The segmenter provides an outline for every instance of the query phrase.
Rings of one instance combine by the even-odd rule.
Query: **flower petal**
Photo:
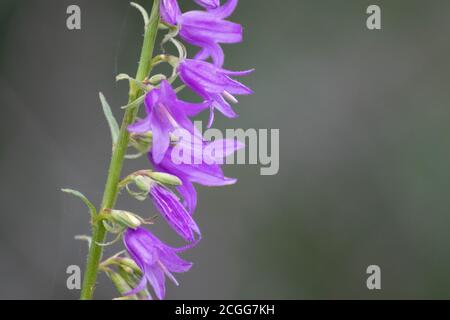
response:
[[[238,117],[237,113],[233,110],[229,103],[222,97],[222,95],[217,94],[213,96],[215,103],[212,105],[224,115],[229,118],[234,118]]]
[[[225,58],[225,56],[222,48],[219,44],[215,43],[210,43],[212,44],[208,45],[208,51],[209,51],[213,61],[215,65],[219,67],[223,66]]]
[[[210,10],[210,12],[216,16],[216,17],[224,19],[227,18],[232,15],[238,3],[238,0],[229,0],[222,6],[214,10]]]
[[[182,259],[176,254],[173,248],[169,248],[171,249],[167,249],[160,252],[160,260],[163,265],[167,268],[167,270],[171,272],[182,273],[186,272],[190,270],[193,264]]]
[[[223,43],[237,43],[242,41],[243,37],[243,29],[241,25],[233,22],[219,19],[215,16],[207,12],[197,11],[191,11],[183,14],[178,20],[181,25],[180,36],[185,37],[188,42],[190,38],[194,42],[196,41],[206,43],[210,42]]]
[[[200,94],[213,93],[221,93],[225,90],[228,83],[229,82],[229,78],[217,72],[218,69],[212,64],[202,61],[198,61],[187,59],[180,64],[179,68],[180,76],[183,82],[190,87],[195,91]]]
[[[180,235],[183,239],[189,242],[193,242],[195,239],[194,233],[201,235],[200,231],[197,225],[189,213],[176,196],[170,191],[161,186],[157,185],[151,189],[150,193],[156,207],[176,233]]]
[[[235,80],[231,79],[229,79],[229,81],[226,87],[226,91],[227,91],[232,94],[244,95],[248,95],[253,94],[253,91],[249,88],[241,83]]]
[[[163,270],[158,265],[154,265],[152,266],[148,266],[145,272],[146,278],[153,288],[156,295],[159,300],[163,300],[165,296],[165,290],[166,292],[165,283],[165,278]]]
[[[197,4],[205,8],[206,9],[214,9],[219,7],[220,5],[220,0],[194,0]]]
[[[214,164],[220,164],[220,165],[224,164],[224,160],[229,156],[233,154],[237,151],[245,147],[246,145],[236,140],[226,139],[222,140],[216,140],[210,143],[204,148],[203,155],[207,163]]]
[[[170,144],[170,131],[172,127],[167,116],[164,112],[164,106],[155,106],[150,116],[150,121],[153,135],[152,148],[152,152],[154,160],[157,163],[161,162]]]
[[[132,133],[146,133],[152,130],[150,119],[150,117],[147,117],[142,120],[140,120],[131,125],[128,126],[128,131]]]
[[[183,110],[186,115],[189,116],[195,116],[206,109],[210,106],[212,102],[210,101],[205,101],[201,103],[191,103],[178,100],[178,107]]]
[[[211,55],[209,49],[206,45],[202,45],[200,51],[195,55],[194,59],[197,60],[204,60],[208,59]]]
[[[185,205],[187,209],[192,216],[194,212],[195,212],[197,204],[197,193],[195,188],[191,182],[189,180],[181,178],[183,184],[182,185],[177,187],[177,189],[180,194],[183,198],[185,202]]]
[[[181,11],[178,5],[177,0],[162,0],[160,6],[160,11],[161,17],[163,21],[172,25],[176,25],[178,19],[181,15]]]

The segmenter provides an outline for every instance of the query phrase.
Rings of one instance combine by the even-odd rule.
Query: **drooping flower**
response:
[[[183,273],[189,271],[193,263],[183,260],[177,254],[189,248],[173,248],[163,243],[149,231],[141,227],[134,230],[129,228],[124,234],[123,238],[125,246],[130,256],[134,260],[141,270],[143,275],[139,284],[131,291],[125,295],[134,295],[145,289],[148,283],[153,287],[156,297],[161,300],[165,298],[165,278],[166,276],[177,285],[179,284],[171,273]]]
[[[149,194],[156,208],[171,227],[172,229],[186,241],[191,242],[195,242],[195,234],[200,236],[201,234],[199,227],[193,219],[192,216],[181,202],[181,201],[172,191],[157,183],[153,183],[150,188]]]
[[[215,9],[219,7],[220,5],[220,0],[194,0],[197,4],[205,8],[206,9]]]
[[[193,184],[196,183],[205,186],[215,187],[235,184],[238,180],[231,178],[225,177],[221,167],[224,162],[225,158],[244,147],[243,143],[233,140],[219,140],[209,143],[204,142],[200,144],[194,141],[185,141],[181,140],[175,147],[171,147],[159,164],[153,163],[156,170],[175,175],[182,181],[182,185],[176,188],[181,195],[191,216],[195,211],[197,204],[197,193]],[[151,154],[149,155],[150,162],[152,160]]]
[[[170,134],[177,129],[182,128],[196,135],[196,130],[189,116],[194,115],[208,107],[210,103],[206,102],[198,104],[185,102],[178,99],[175,92],[168,82],[165,80],[161,82],[160,88],[154,89],[148,93],[145,99],[145,103],[147,114],[146,118],[135,123],[127,128],[131,133],[146,133],[151,131],[153,135],[152,146],[152,153],[154,161],[159,164],[170,145]]]
[[[224,62],[224,54],[220,44],[223,43],[238,43],[242,41],[243,35],[243,30],[242,25],[225,20],[233,13],[239,0],[228,0],[224,5],[214,8],[218,1],[206,0],[196,2],[209,9],[208,11],[190,11],[182,14],[180,9],[176,0],[163,0],[161,7],[161,14],[163,21],[169,24],[179,26],[179,36],[185,41],[193,45],[201,48],[200,52],[196,55],[195,59],[205,60],[212,56],[214,64],[221,67]]]
[[[244,76],[250,74],[254,70],[240,71],[230,71],[216,66],[210,63],[203,61],[189,59],[185,59],[179,63],[178,71],[183,82],[195,92],[205,99],[211,101],[210,108],[211,112],[208,127],[212,125],[214,118],[214,110],[217,109],[228,118],[234,118],[238,116],[231,107],[228,100],[234,103],[238,102],[234,95],[248,95],[254,93],[251,89],[237,81],[232,79],[231,76]],[[190,113],[194,115],[195,113]]]

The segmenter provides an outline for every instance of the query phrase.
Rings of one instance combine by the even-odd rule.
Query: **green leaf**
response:
[[[93,204],[81,193],[75,190],[69,189],[61,189],[62,192],[67,193],[79,198],[80,199],[85,203],[89,210],[92,218],[93,219],[95,218],[97,214],[97,210]]]
[[[115,286],[117,290],[121,295],[125,295],[128,292],[132,291],[132,287],[129,284],[120,274],[113,271],[113,270],[108,269],[107,268],[106,273],[111,280]],[[126,296],[118,298],[116,299],[121,300],[137,300],[136,294],[131,296]]]
[[[145,27],[146,29],[148,25],[150,21],[150,19],[148,13],[142,6],[136,3],[132,2],[131,1],[130,5],[138,10],[139,10],[142,15],[144,21]]]
[[[110,128],[113,142],[113,144],[116,144],[119,136],[119,130],[120,132],[119,126],[112,112],[111,108],[103,94],[100,91],[99,95],[100,99],[103,109],[104,113]]]
[[[140,82],[126,74],[122,73],[116,76],[116,80],[117,82],[121,81],[126,80],[140,88],[144,91],[146,92],[150,89],[144,83]]]
[[[140,106],[145,100],[145,95],[143,95],[141,96],[127,105],[120,108],[123,109],[128,109],[128,108]]]
[[[88,243],[88,247],[92,246],[91,245],[92,239],[92,237],[85,235],[77,235],[73,238],[76,240],[82,241],[86,241]]]

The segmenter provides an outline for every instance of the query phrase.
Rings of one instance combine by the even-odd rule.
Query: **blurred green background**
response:
[[[238,185],[217,189],[200,188],[197,220],[204,233],[204,242],[184,256],[196,264],[190,273],[178,276],[181,286],[168,285],[168,299],[243,299],[450,298],[450,27],[450,2],[446,0],[423,1],[307,0],[242,0],[232,19],[245,25],[245,43],[226,47],[227,68],[238,70],[255,67],[257,71],[243,81],[254,89],[256,95],[242,98],[237,108],[240,118],[232,121],[218,116],[217,128],[280,128],[280,173],[275,176],[260,176],[258,166],[228,166],[227,175],[240,178]],[[84,265],[87,244],[73,240],[73,235],[89,233],[88,216],[82,204],[58,191],[62,187],[78,188],[96,203],[100,201],[110,154],[110,136],[98,99],[98,92],[102,90],[120,118],[120,106],[126,103],[127,85],[114,82],[117,73],[135,74],[141,42],[142,24],[141,16],[124,1],[100,0],[1,0],[0,5],[0,105],[2,124],[0,128],[0,298],[74,299],[80,293],[66,289],[67,265]],[[382,31],[369,31],[366,27],[366,7],[376,3],[382,8]],[[82,31],[69,31],[66,27],[66,8],[71,4],[80,5],[82,12]],[[366,286],[366,267],[373,264],[380,265],[382,273],[382,291],[369,291]],[[118,206],[151,216],[155,213],[150,202],[136,203],[123,195]],[[97,298],[112,299],[116,294],[106,277],[100,276]],[[162,222],[153,230],[173,246],[181,243]],[[127,165],[126,172],[148,166],[144,158]],[[183,1],[183,9],[194,8],[190,1]],[[141,4],[149,8],[152,1],[142,0]],[[107,251],[111,253],[120,249],[119,245]]]

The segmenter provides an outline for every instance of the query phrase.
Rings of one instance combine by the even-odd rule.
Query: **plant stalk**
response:
[[[127,129],[135,120],[138,110],[139,105],[133,105],[126,109],[122,123],[117,143],[114,147],[109,169],[101,207],[99,214],[104,213],[105,209],[111,209],[115,206],[119,190],[118,186],[126,154],[130,139],[130,135]],[[81,300],[92,300],[96,284],[99,267],[102,258],[103,248],[100,244],[105,242],[107,232],[101,220],[93,222],[92,229],[92,240],[88,255],[81,293]],[[152,59],[160,18],[159,14],[160,0],[154,0],[149,22],[145,27],[144,41],[142,47],[139,65],[135,79],[139,82],[144,81],[150,74],[152,67]],[[144,94],[142,90],[132,81],[130,81],[129,104],[131,104]]]

